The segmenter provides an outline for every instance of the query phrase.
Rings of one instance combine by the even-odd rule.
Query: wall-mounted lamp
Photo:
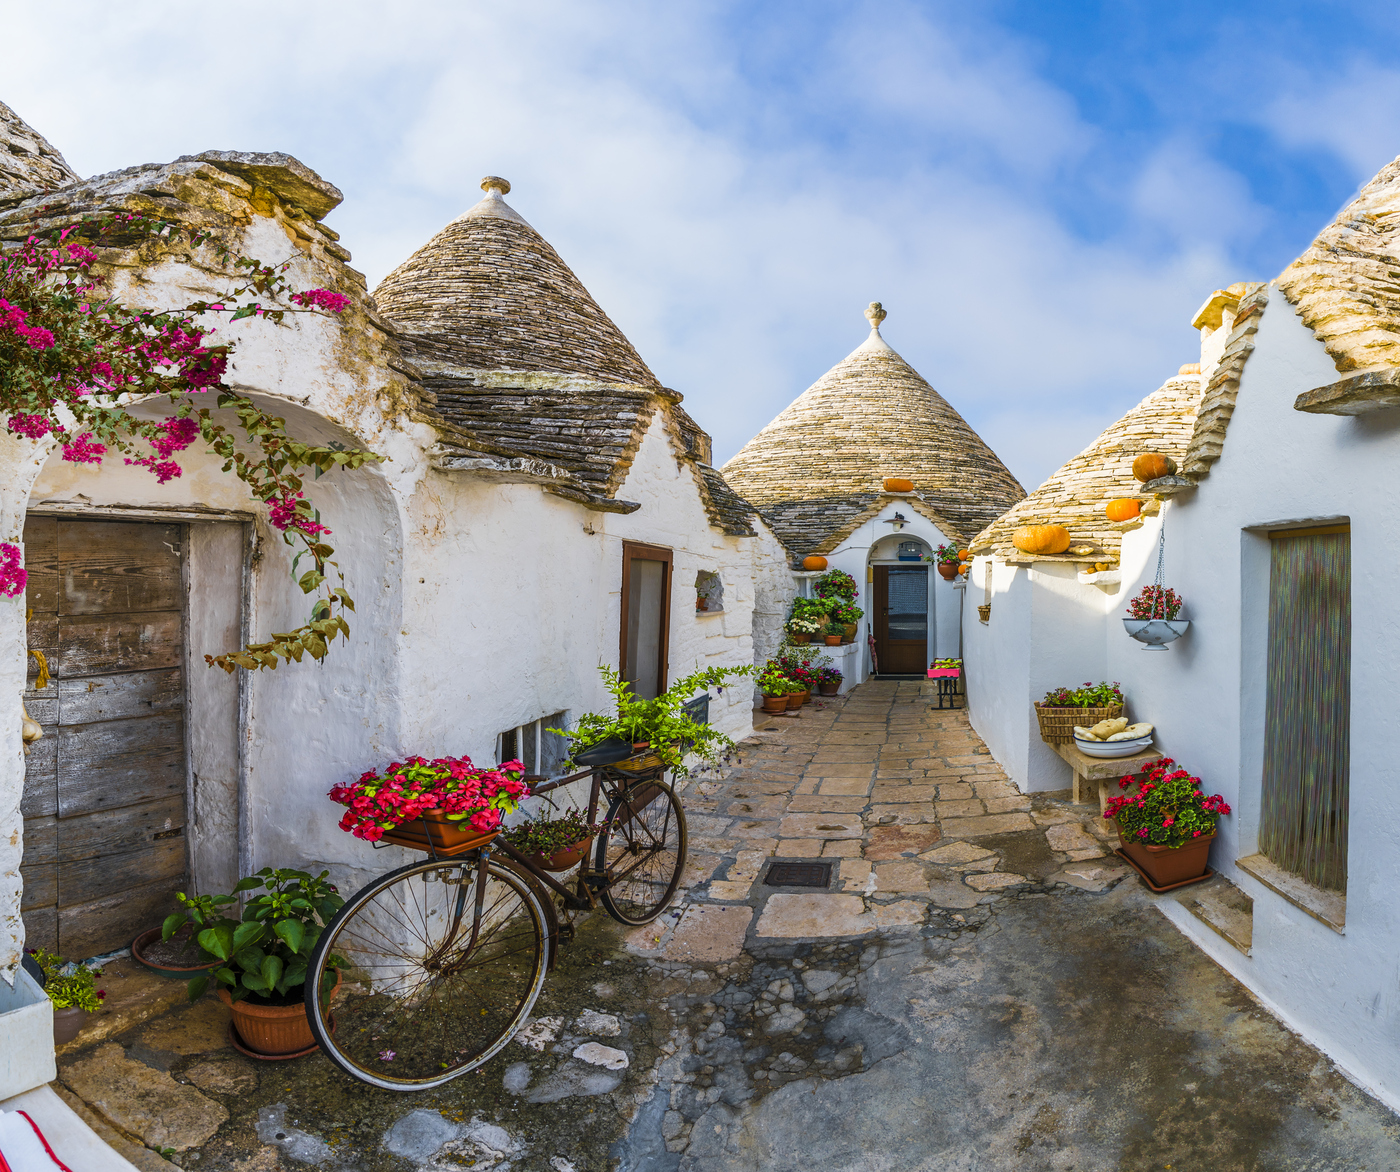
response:
[[[896,512],[893,518],[886,519],[885,523],[890,524],[894,533],[902,530],[907,521],[903,514]]]

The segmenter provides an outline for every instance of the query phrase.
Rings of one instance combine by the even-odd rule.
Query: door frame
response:
[[[669,645],[674,554],[673,549],[639,542],[623,541],[621,592],[620,599],[619,674],[625,673],[628,657],[628,611],[631,581],[631,563],[633,559],[664,562],[662,600],[662,625],[659,643],[658,694],[665,691],[668,681]]]
[[[186,793],[186,853],[191,883],[196,894],[211,885],[195,857],[196,820],[201,810],[197,776],[204,763],[198,760],[193,739],[192,690],[208,669],[190,640],[190,528],[205,522],[237,523],[241,528],[241,565],[238,572],[239,641],[242,646],[251,640],[255,619],[255,588],[254,573],[258,542],[256,519],[252,513],[196,506],[107,506],[58,500],[28,503],[24,514],[87,521],[133,521],[182,525],[181,575],[183,596],[182,633],[185,643]],[[247,731],[252,718],[252,693],[250,673],[241,670],[234,674],[237,682],[237,746],[234,764],[236,833],[235,880],[254,871]]]
[[[881,613],[877,600],[877,580],[880,570],[885,570],[886,596],[886,610],[888,601],[888,571],[892,569],[907,569],[920,568],[913,562],[887,559],[872,559],[867,562],[868,572],[869,600],[871,605],[870,634],[876,645],[876,652],[878,656],[880,643],[888,644],[888,624],[886,615]],[[934,594],[935,579],[929,563],[921,563],[925,574],[926,596],[926,632],[923,659],[931,662],[934,655],[936,635],[935,611],[936,601]],[[919,673],[893,672],[882,666],[870,674],[877,676],[894,674],[898,675],[921,674],[927,664],[921,663]]]

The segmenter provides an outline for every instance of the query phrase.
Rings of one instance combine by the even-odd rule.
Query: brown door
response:
[[[29,946],[55,949],[73,960],[127,946],[139,931],[158,924],[173,907],[173,892],[187,888],[184,648],[183,643],[182,528],[170,524],[74,520],[31,516],[25,528],[29,646],[45,653],[53,678],[43,691],[33,690],[38,667],[31,657],[26,706],[45,731],[26,759],[22,912]]]
[[[672,551],[666,548],[627,542],[624,546],[621,619],[622,623],[620,657],[622,677],[633,685],[633,693],[642,698],[654,698],[667,688],[667,677]]]
[[[928,572],[926,564],[913,566],[874,566],[874,633],[879,674],[921,674],[925,671],[928,639]]]

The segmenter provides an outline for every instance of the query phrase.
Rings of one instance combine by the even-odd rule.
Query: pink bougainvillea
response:
[[[20,596],[27,586],[27,571],[23,568],[21,551],[16,545],[9,543],[0,543],[0,594],[11,597]]]
[[[314,306],[338,314],[343,312],[352,302],[348,296],[319,288],[291,294],[289,299],[297,304],[309,308]]]
[[[49,435],[51,431],[55,434],[61,434],[63,429],[60,425],[43,416],[21,412],[10,416],[6,425],[9,431],[38,441]]]
[[[286,496],[277,500],[269,501],[269,521],[277,530],[285,532],[289,527],[311,536],[332,532],[329,528],[317,523],[309,514],[310,506],[302,499],[303,494],[298,492],[293,496]]]
[[[62,459],[69,462],[89,464],[101,464],[103,455],[107,450],[106,445],[94,442],[92,432],[84,432],[74,439],[63,444]]]

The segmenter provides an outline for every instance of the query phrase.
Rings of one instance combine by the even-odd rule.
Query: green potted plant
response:
[[[830,612],[834,604],[832,600],[815,596],[814,598],[795,598],[792,607],[791,618],[815,621],[819,628],[829,621]]]
[[[581,809],[572,808],[557,817],[532,819],[506,831],[502,836],[504,840],[521,853],[530,857],[532,862],[541,869],[555,872],[568,870],[582,859],[600,827],[589,822]]]
[[[843,673],[837,668],[828,666],[817,669],[817,678],[819,693],[824,696],[833,696],[838,695],[843,678]]]
[[[840,602],[850,603],[857,597],[858,586],[854,577],[838,569],[831,569],[813,582],[814,592],[818,598],[829,600],[833,605]]]
[[[813,636],[824,630],[825,624],[816,617],[809,617],[795,616],[787,621],[786,627],[789,638],[792,642],[802,644],[808,643]]]
[[[1222,795],[1205,796],[1199,778],[1191,775],[1171,758],[1160,758],[1144,771],[1140,779],[1128,775],[1118,783],[1125,792],[1108,800],[1103,817],[1115,823],[1124,855],[1154,891],[1168,890],[1206,877],[1210,844],[1216,833],[1218,817],[1232,812]]]
[[[791,682],[782,672],[770,664],[759,678],[758,685],[763,695],[763,708],[765,712],[778,713],[785,711],[788,706],[788,689]]]
[[[44,974],[43,989],[53,1005],[53,1033],[55,1046],[60,1046],[75,1039],[86,1023],[88,1015],[99,1010],[106,992],[95,987],[95,980],[102,975],[102,970],[90,968],[83,964],[66,962],[62,957],[40,948],[30,952]]]
[[[937,547],[933,556],[939,573],[945,580],[952,580],[958,576],[960,560],[958,548],[952,544],[942,544]]]
[[[211,974],[218,983],[218,997],[233,1009],[234,1044],[241,1050],[266,1058],[292,1058],[316,1048],[305,1013],[304,990],[308,963],[322,931],[344,902],[323,870],[318,877],[299,870],[265,868],[239,882],[232,893],[192,897],[177,893],[182,909],[167,917],[161,930],[167,940],[187,922],[196,925],[199,945],[224,963]],[[324,977],[320,996],[328,1002],[340,980],[339,970],[349,966],[344,958],[331,957],[330,970]],[[210,981],[203,973],[189,982],[189,997],[192,1001],[203,995]],[[245,892],[259,892],[246,900],[239,920],[223,913]]]
[[[1116,718],[1123,713],[1124,697],[1118,682],[1093,684],[1087,681],[1077,689],[1062,687],[1052,689],[1046,693],[1044,700],[1034,705],[1043,741],[1049,744],[1069,744],[1073,742],[1073,729],[1075,725],[1091,726],[1102,720]]]
[[[623,740],[638,749],[647,749],[654,761],[634,759],[617,764],[623,770],[661,766],[682,775],[687,772],[684,761],[688,756],[701,763],[715,761],[720,753],[732,747],[732,740],[708,724],[694,720],[685,707],[698,692],[713,687],[720,690],[736,680],[754,674],[753,665],[703,669],[678,680],[653,700],[634,696],[630,683],[622,679],[617,670],[605,665],[598,668],[615,706],[614,714],[585,713],[572,730],[549,729],[569,739],[571,759],[567,767],[574,767],[573,757],[590,748],[610,740]]]
[[[833,620],[824,629],[824,641],[827,646],[838,646],[842,643],[844,636],[844,625]]]
[[[863,609],[850,602],[843,602],[832,610],[832,621],[842,626],[844,641],[849,642],[854,640],[860,621],[864,614]]]

